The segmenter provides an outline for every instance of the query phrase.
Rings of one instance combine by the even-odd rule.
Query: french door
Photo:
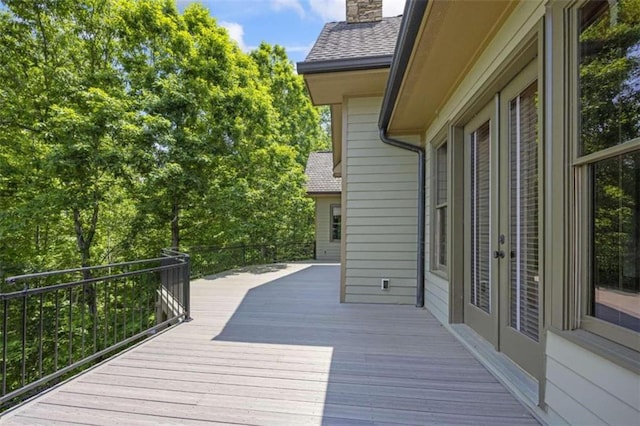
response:
[[[539,377],[542,361],[542,352],[539,344],[541,311],[540,270],[540,227],[539,214],[541,155],[539,131],[539,108],[537,66],[534,60],[465,126],[465,227],[465,302],[464,314],[465,322],[491,343],[535,377]]]

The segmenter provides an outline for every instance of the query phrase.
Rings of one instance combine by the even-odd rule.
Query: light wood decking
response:
[[[205,424],[297,425],[486,424],[538,424],[534,419],[427,311],[410,306],[339,304],[339,267],[334,265],[296,265],[260,267],[252,272],[233,273],[213,279],[200,279],[192,283],[192,321],[178,326],[84,374],[3,417],[2,424]]]

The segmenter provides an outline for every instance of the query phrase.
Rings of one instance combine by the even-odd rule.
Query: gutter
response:
[[[395,106],[402,81],[407,68],[427,5],[429,0],[408,0],[405,6],[403,17],[387,84],[378,123],[380,139],[384,143],[402,149],[408,150],[418,154],[418,218],[417,231],[418,235],[417,256],[416,307],[424,307],[425,294],[424,289],[425,267],[425,171],[425,148],[388,137],[387,133],[390,120]]]
[[[335,59],[316,61],[307,61],[297,62],[296,67],[298,74],[313,74],[350,71],[367,70],[383,68],[387,68],[392,64],[393,55],[382,55],[380,56],[375,56]]]

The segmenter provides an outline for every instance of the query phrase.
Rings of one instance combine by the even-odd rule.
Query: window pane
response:
[[[594,182],[593,187],[594,211],[593,224],[593,278],[591,315],[601,319],[640,332],[640,151],[628,154],[598,162],[593,165]]]
[[[447,147],[446,143],[437,149],[436,157],[437,157],[436,169],[437,173],[436,205],[437,203],[439,205],[447,202]]]
[[[331,240],[341,240],[341,207],[338,205],[332,205],[331,208]]]
[[[640,17],[637,0],[621,0],[617,2],[599,1],[590,2],[580,10],[580,26],[579,47],[580,57],[579,68],[580,112],[580,147],[581,155],[585,155],[632,140],[640,136]]]
[[[436,243],[437,257],[437,261],[439,266],[446,266],[447,262],[446,243],[446,219],[447,207],[445,206],[437,209],[436,217],[437,223],[437,239]]]

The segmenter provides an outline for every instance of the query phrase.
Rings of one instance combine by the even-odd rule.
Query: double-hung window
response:
[[[341,241],[341,206],[337,204],[330,205],[330,241]]]
[[[582,302],[581,324],[584,328],[640,351],[640,229],[640,15],[637,9],[638,1],[628,0],[613,1],[588,1],[579,8],[577,16],[577,62],[574,70],[577,104],[577,135],[573,167],[576,196],[576,249],[583,261],[581,284]]]
[[[435,150],[434,173],[435,174],[434,203],[433,247],[432,270],[439,270],[446,273],[447,261],[447,217],[448,195],[447,187],[448,179],[448,172],[447,163],[448,159],[447,152],[447,144],[445,140]]]

